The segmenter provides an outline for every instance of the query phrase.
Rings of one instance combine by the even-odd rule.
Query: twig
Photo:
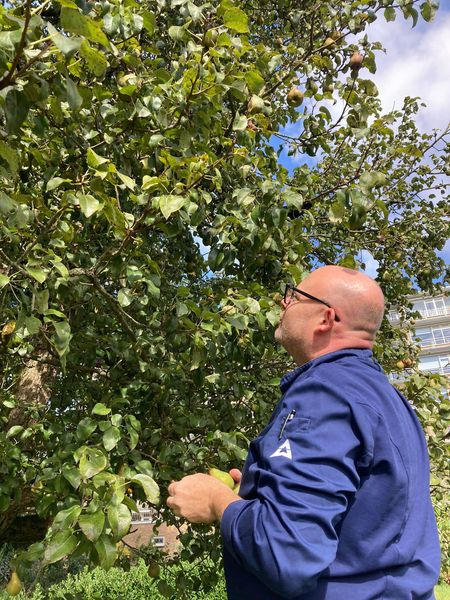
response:
[[[13,60],[10,68],[8,72],[4,78],[0,82],[0,90],[1,90],[8,86],[12,82],[14,74],[21,56],[23,52],[25,46],[28,27],[31,17],[31,4],[32,0],[27,0],[25,16],[24,25],[20,41],[19,46]]]

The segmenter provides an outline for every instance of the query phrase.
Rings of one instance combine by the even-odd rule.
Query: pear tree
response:
[[[282,281],[300,281],[314,266],[331,263],[363,268],[361,251],[369,251],[380,264],[379,278],[388,302],[402,312],[405,327],[395,330],[386,320],[375,351],[387,371],[406,355],[413,358],[410,378],[405,381],[429,436],[437,507],[442,508],[449,480],[444,471],[446,426],[450,405],[441,398],[439,377],[427,377],[414,367],[416,352],[407,334],[413,318],[409,296],[413,288],[433,293],[446,278],[445,266],[438,254],[448,237],[448,131],[419,132],[415,122],[420,100],[406,97],[402,108],[384,113],[372,78],[381,44],[369,37],[368,26],[377,19],[432,20],[437,7],[435,0],[401,3],[391,0],[260,1],[122,0],[12,0],[0,8],[0,418],[0,539],[7,540],[15,521],[28,511],[44,528],[29,528],[28,549],[18,557],[18,567],[36,559],[48,564],[82,553],[107,568],[117,560],[117,542],[127,533],[138,499],[150,502],[161,520],[175,520],[164,509],[168,482],[190,472],[241,467],[249,441],[264,426],[278,397],[279,376],[292,365],[273,341]],[[220,556],[217,532],[197,526],[182,533],[182,557]],[[285,151],[300,159],[292,173],[284,165]],[[203,586],[213,585],[216,573],[205,570]],[[179,590],[195,585],[180,571]],[[300,134],[289,135],[292,124],[299,124]]]

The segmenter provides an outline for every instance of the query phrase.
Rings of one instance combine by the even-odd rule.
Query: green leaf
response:
[[[131,427],[127,426],[128,433],[130,438],[129,443],[130,448],[133,449],[136,447],[139,441],[139,436],[137,432]]]
[[[127,188],[133,191],[135,189],[136,185],[136,184],[135,180],[128,176],[118,171],[117,171],[116,175],[118,176],[121,181],[125,184]]]
[[[9,146],[2,140],[0,140],[0,157],[7,162],[10,169],[12,175],[16,174],[19,168],[19,157],[17,151]]]
[[[231,8],[226,10],[223,16],[225,26],[230,29],[238,33],[249,33],[248,18],[245,12],[238,8]]]
[[[42,325],[41,321],[37,318],[32,316],[31,317],[27,317],[24,322],[24,334],[25,336],[29,335],[33,335],[38,334],[40,330]]]
[[[119,290],[118,295],[118,300],[119,304],[123,307],[127,307],[128,306],[132,303],[133,299],[133,295],[131,291],[127,288],[123,288]]]
[[[19,556],[18,555],[19,562],[36,562],[43,558],[44,550],[44,542],[36,542],[27,548],[26,552],[21,552]]]
[[[103,204],[96,198],[90,194],[78,194],[77,197],[79,201],[81,211],[85,216],[86,218],[90,218],[94,214],[103,208]]]
[[[281,197],[286,206],[292,206],[299,209],[303,206],[304,198],[301,194],[291,188],[287,188],[281,195]]]
[[[266,317],[270,324],[274,327],[279,324],[281,308],[276,307],[267,313],[266,312]]]
[[[61,10],[60,22],[62,27],[68,32],[85,37],[90,41],[96,42],[106,47],[109,47],[109,43],[108,39],[101,29],[99,24],[89,17],[74,9],[63,6]]]
[[[107,415],[111,412],[111,408],[107,407],[105,404],[101,403],[97,403],[92,410],[92,414],[103,416]]]
[[[391,21],[395,21],[396,17],[396,11],[394,8],[390,7],[389,7],[384,10],[384,15],[385,19],[387,22]]]
[[[139,474],[132,477],[131,481],[140,485],[143,489],[145,494],[148,501],[154,504],[158,504],[159,500],[159,488],[155,481],[149,475]]]
[[[186,37],[186,31],[184,27],[182,26],[170,26],[168,30],[169,37],[170,37],[174,40],[179,41],[183,41]]]
[[[81,476],[79,470],[74,467],[70,467],[65,464],[62,468],[62,475],[70,484],[76,491],[81,483]]]
[[[80,421],[77,426],[76,432],[77,438],[81,441],[86,441],[97,428],[97,422],[89,417],[86,417]]]
[[[82,509],[80,505],[75,505],[71,507],[63,510],[62,510],[56,514],[51,526],[52,530],[56,531],[61,530],[72,527],[77,521]]]
[[[73,80],[66,76],[66,84],[67,98],[69,106],[72,111],[78,111],[81,107],[83,102],[83,98],[79,93],[76,85]]]
[[[28,266],[27,265],[26,270],[29,274],[31,276],[37,281],[40,283],[42,283],[46,280],[48,273],[42,269],[32,266]]]
[[[11,198],[6,194],[0,190],[0,213],[7,217],[15,213],[17,209],[17,203]]]
[[[32,305],[36,311],[40,314],[44,314],[45,311],[48,310],[49,294],[49,289],[44,289],[42,290],[35,290],[33,294],[33,298]]]
[[[47,183],[47,191],[52,191],[61,185],[66,182],[70,182],[70,180],[59,177],[55,177],[50,179]]]
[[[328,217],[331,223],[342,223],[343,220],[347,212],[345,205],[339,202],[333,202],[329,210]]]
[[[144,175],[141,188],[143,191],[146,190],[151,190],[156,189],[159,187],[160,183],[160,178],[155,176],[152,176]]]
[[[265,81],[259,72],[255,71],[249,71],[245,73],[245,79],[250,90],[254,94],[258,95],[261,91],[264,86]]]
[[[57,533],[50,541],[44,553],[44,563],[49,564],[56,562],[69,555],[74,551],[78,544],[78,541],[74,534],[69,530],[65,530]]]
[[[242,131],[246,130],[248,123],[247,117],[245,115],[241,115],[237,112],[233,122],[232,127],[233,131]]]
[[[57,351],[60,357],[67,353],[70,343],[71,337],[72,339],[70,324],[66,321],[59,322],[52,322],[55,330],[55,334],[53,337],[54,344]]]
[[[71,37],[65,36],[59,33],[54,27],[51,23],[47,22],[46,25],[50,34],[55,45],[66,58],[68,58],[78,51],[82,42],[82,38]]]
[[[156,25],[156,18],[154,14],[148,11],[145,11],[141,14],[143,18],[143,25],[149,35],[153,35]]]
[[[417,10],[412,7],[410,7],[409,12],[409,17],[410,15],[413,21],[413,27],[415,27],[418,21],[419,15]]]
[[[129,414],[131,415],[127,415],[126,419],[133,428],[137,431],[141,431],[141,424],[137,418],[133,415]]]
[[[103,568],[108,569],[113,565],[116,559],[117,553],[117,549],[115,544],[113,540],[108,536],[104,534],[99,539],[95,544],[95,548],[99,556],[100,564]]]
[[[86,153],[86,158],[88,166],[97,170],[100,166],[110,162],[108,158],[98,155],[92,148],[88,148],[87,152]]]
[[[20,425],[17,425],[13,426],[8,430],[6,434],[6,438],[9,438],[14,437],[18,434],[21,433],[24,429],[24,427]]]
[[[159,197],[159,207],[164,217],[167,219],[174,213],[180,210],[183,206],[185,202],[185,198],[183,196],[171,195],[164,195]]]
[[[80,48],[80,53],[81,57],[85,60],[88,68],[92,73],[98,77],[103,77],[109,64],[103,53],[96,49],[91,46],[87,40],[84,40]]]
[[[79,465],[81,477],[86,480],[91,478],[105,469],[107,465],[107,459],[104,453],[99,448],[84,448],[81,456]]]
[[[9,285],[10,280],[9,276],[4,275],[0,273],[0,289],[1,289],[7,285],[8,283]]]
[[[122,539],[129,531],[130,526],[132,518],[130,510],[123,504],[116,505],[118,506],[112,505],[109,507],[107,512],[108,520],[113,532],[117,539]]]
[[[82,514],[79,518],[78,522],[81,529],[84,534],[89,540],[93,542],[97,541],[101,534],[102,534],[105,522],[105,515],[101,509],[93,513],[88,513]]]
[[[420,6],[421,14],[425,21],[430,22],[434,20],[437,11],[439,7],[439,3],[438,0],[427,0]]]
[[[16,89],[13,89],[8,91],[6,96],[4,108],[6,120],[6,126],[9,134],[14,134],[18,133],[22,124],[27,117],[30,107],[29,102],[24,93]]]
[[[106,451],[111,451],[117,445],[121,438],[121,434],[119,428],[114,426],[111,426],[104,432],[103,437],[103,445]]]

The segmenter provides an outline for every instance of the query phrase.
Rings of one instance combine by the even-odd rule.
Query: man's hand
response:
[[[230,503],[240,499],[238,495],[216,478],[205,474],[198,473],[196,474],[187,476],[177,482],[172,482],[168,487],[169,495],[167,502],[167,506],[178,516],[182,516],[193,523],[212,523],[220,519],[225,509]],[[235,472],[239,473],[238,469],[233,469],[231,475],[236,482],[238,476]]]

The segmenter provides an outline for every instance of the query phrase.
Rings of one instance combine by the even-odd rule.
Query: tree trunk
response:
[[[49,363],[50,355],[46,350],[38,350],[39,360],[33,359],[28,360],[17,381],[14,395],[17,405],[11,410],[6,429],[16,425],[20,425],[26,428],[35,422],[32,409],[36,406],[48,404],[51,394],[51,386],[56,376],[56,368]],[[40,518],[35,514],[34,503],[34,496],[31,490],[31,485],[25,485],[20,492],[18,498],[13,500],[7,510],[0,514],[0,542],[7,541],[13,543],[32,543],[43,538],[48,525],[46,520]],[[33,437],[21,444],[21,450],[32,449]]]

